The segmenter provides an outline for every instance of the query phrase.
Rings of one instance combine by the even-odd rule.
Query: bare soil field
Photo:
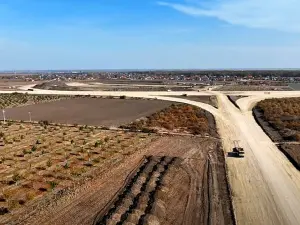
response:
[[[294,90],[288,86],[272,86],[254,85],[226,85],[224,86],[219,87],[213,90],[218,91],[289,91]]]
[[[70,99],[46,103],[44,103],[9,109],[6,110],[6,115],[7,119],[29,121],[28,112],[31,112],[32,120],[37,121],[46,120],[50,122],[68,124],[74,124],[110,126],[117,126],[128,123],[134,120],[148,115],[171,105],[171,103],[163,101],[153,100],[120,99],[82,98],[73,98],[75,99]],[[1,114],[0,119],[2,119]]]

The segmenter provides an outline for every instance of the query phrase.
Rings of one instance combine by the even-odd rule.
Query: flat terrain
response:
[[[128,123],[138,118],[146,116],[170,105],[172,103],[163,101],[153,100],[117,99],[80,98],[73,99],[70,99],[47,103],[45,103],[9,109],[6,110],[6,119],[29,121],[28,112],[31,112],[32,118],[33,121],[47,120],[55,123],[92,125],[113,126],[117,126]],[[1,115],[0,119],[2,119]]]

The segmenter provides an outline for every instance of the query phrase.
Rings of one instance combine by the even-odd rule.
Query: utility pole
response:
[[[4,125],[6,123],[5,112],[4,108],[2,111],[3,113],[3,119]]]
[[[31,112],[28,112],[29,116],[29,120],[31,124],[32,121],[31,116]]]

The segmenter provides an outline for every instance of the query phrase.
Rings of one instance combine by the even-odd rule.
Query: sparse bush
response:
[[[15,182],[19,181],[22,177],[19,175],[21,174],[15,173],[12,178],[13,181]]]
[[[51,159],[49,159],[46,164],[48,166],[46,167],[51,167],[52,166],[52,162]]]
[[[31,149],[31,152],[35,152],[37,149],[37,148],[34,144]]]
[[[58,183],[54,181],[50,181],[48,182],[49,184],[52,191],[58,184]]]
[[[102,143],[100,142],[102,141],[96,141],[94,145],[95,148],[99,147]]]

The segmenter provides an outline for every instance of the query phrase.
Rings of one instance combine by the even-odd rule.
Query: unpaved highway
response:
[[[257,124],[251,114],[251,108],[256,102],[266,98],[279,97],[293,97],[300,96],[300,92],[281,92],[270,92],[270,95],[263,92],[226,92],[226,94],[235,95],[249,95],[250,97],[240,99],[236,102],[240,106],[241,111],[234,106],[227,98],[224,94],[217,92],[118,92],[84,92],[84,94],[99,95],[108,95],[117,96],[124,95],[134,97],[156,98],[162,100],[180,102],[194,105],[203,108],[215,115],[220,134],[223,141],[224,152],[228,152],[232,150],[232,140],[241,140],[240,144],[245,150],[245,158],[241,159],[235,158],[226,158],[230,183],[232,190],[234,207],[237,221],[237,224],[270,225],[296,225],[300,224],[300,174],[279,150]],[[170,97],[165,97],[162,95],[175,96],[181,95],[185,93],[191,95],[217,95],[219,103],[219,110],[213,107],[203,103],[182,99]],[[68,94],[75,95],[82,94],[82,92],[58,91],[35,90],[28,93],[31,94]]]

